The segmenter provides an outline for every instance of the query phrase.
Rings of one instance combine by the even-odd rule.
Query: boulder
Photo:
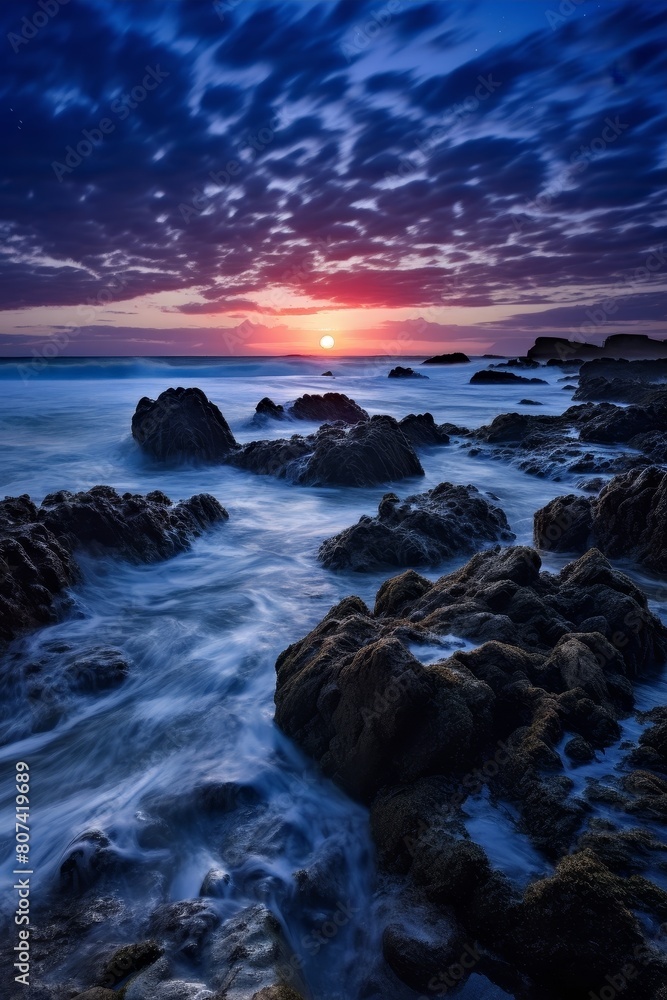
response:
[[[437,355],[423,361],[422,364],[437,365],[457,364],[466,363],[470,363],[470,358],[465,354],[461,352],[453,352],[453,353]]]
[[[319,422],[342,421],[349,424],[355,424],[369,420],[369,415],[356,402],[342,393],[332,392],[321,394],[306,394],[296,400],[288,410],[289,414],[297,419]]]
[[[346,433],[333,428],[322,428],[315,438],[313,452],[301,465],[296,472],[295,481],[307,485],[326,485],[369,486],[425,474],[409,438],[404,434],[396,420],[390,416],[378,415],[367,421],[357,423]]]
[[[132,419],[132,435],[141,447],[152,457],[161,461],[185,460],[205,462],[220,462],[238,447],[229,426],[218,407],[208,399],[200,388],[167,388],[155,401],[145,396],[139,401]]]
[[[322,543],[317,557],[329,568],[368,571],[387,566],[434,565],[454,555],[470,552],[487,542],[514,539],[503,511],[488,500],[473,486],[460,486],[449,483],[443,483],[428,492],[409,496],[402,503],[395,493],[386,493],[379,505],[377,517],[363,516],[358,523]]]
[[[545,379],[533,378],[528,378],[509,372],[499,371],[495,370],[483,370],[475,373],[470,380],[470,385],[483,384],[548,384]]]
[[[256,406],[255,413],[255,418],[263,418],[282,419],[286,416],[284,408],[281,404],[277,404],[268,397],[263,397]]]
[[[568,552],[583,552],[590,544],[593,522],[592,502],[591,498],[570,494],[570,495],[557,497],[534,514],[534,537],[536,547],[546,550]]]
[[[429,377],[416,372],[411,367],[406,367],[396,366],[395,368],[391,369],[388,375],[389,378],[418,378],[423,379]]]
[[[432,445],[444,445],[449,443],[450,439],[444,425],[436,425],[433,416],[429,413],[422,414],[410,414],[399,421],[399,427],[414,447],[420,447]]]

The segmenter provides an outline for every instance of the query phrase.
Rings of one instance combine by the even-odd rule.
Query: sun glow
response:
[[[329,334],[322,336],[319,342],[321,347],[328,350],[333,348],[335,344],[335,339]]]

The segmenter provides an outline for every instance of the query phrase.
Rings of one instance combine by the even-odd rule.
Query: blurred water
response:
[[[70,360],[53,363],[44,373],[23,381],[11,364],[0,365],[1,484],[4,495],[28,493],[37,501],[56,489],[85,489],[100,483],[143,493],[160,487],[174,500],[204,491],[214,494],[229,511],[230,520],[199,539],[190,551],[157,566],[132,566],[110,559],[87,559],[68,619],[16,643],[6,661],[9,667],[45,660],[57,671],[61,650],[108,646],[121,650],[132,666],[126,683],[105,694],[60,696],[52,729],[36,722],[21,689],[7,689],[2,724],[0,824],[3,889],[11,884],[12,767],[17,759],[29,762],[32,779],[32,857],[35,891],[45,893],[69,844],[86,829],[103,829],[122,855],[156,877],[119,884],[118,894],[145,915],[148,900],[194,898],[210,868],[220,868],[231,876],[226,899],[219,905],[234,908],[262,898],[281,918],[317,1000],[357,1000],[379,948],[380,928],[372,918],[376,874],[366,812],[328,783],[273,725],[274,663],[281,650],[308,632],[335,602],[353,592],[371,603],[385,573],[360,575],[326,572],[315,559],[320,541],[374,510],[387,488],[404,495],[450,480],[494,492],[520,542],[531,541],[533,511],[576,484],[535,479],[497,462],[471,458],[453,446],[422,452],[426,477],[370,489],[306,488],[222,466],[162,470],[142,456],[128,432],[138,398],[156,395],[171,385],[198,386],[221,408],[239,441],[314,429],[314,424],[250,426],[256,401],[266,395],[283,404],[306,392],[343,391],[372,413],[432,413],[436,420],[478,427],[527,396],[545,404],[531,412],[560,413],[572,400],[559,384],[560,369],[541,369],[548,386],[468,386],[470,375],[489,362],[425,370],[430,380],[388,380],[386,361],[325,357],[321,359],[266,359]],[[181,818],[161,847],[147,846],[143,831],[159,798],[185,802],[194,788],[208,782],[234,782],[254,789],[254,804],[229,828]],[[301,944],[310,925],[293,905],[294,872],[333,857],[343,905],[353,903],[355,914],[314,960]],[[525,845],[511,843],[511,821],[483,811],[470,821],[488,841],[490,825],[505,842],[496,863],[524,863]],[[432,578],[466,561],[445,563]],[[473,977],[463,996],[476,996]],[[330,366],[337,378],[319,377]]]

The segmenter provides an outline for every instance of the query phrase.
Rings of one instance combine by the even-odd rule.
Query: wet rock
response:
[[[263,418],[282,419],[286,416],[284,407],[280,404],[277,404],[268,397],[263,397],[256,406],[255,411],[255,418]]]
[[[487,541],[510,540],[514,538],[503,511],[489,502],[475,487],[443,483],[428,492],[409,496],[402,503],[395,493],[386,493],[379,505],[377,517],[363,516],[358,523],[322,543],[317,557],[329,568],[367,571],[387,566],[434,565],[453,555],[472,551]]]
[[[82,895],[85,891],[105,878],[131,869],[133,863],[123,856],[105,833],[99,830],[89,830],[77,837],[68,847],[59,868],[60,889],[63,894]]]
[[[412,368],[408,367],[397,366],[391,370],[388,375],[389,378],[418,378],[422,379],[429,377],[419,373],[415,372]]]
[[[56,535],[38,521],[38,510],[26,495],[18,498],[8,498],[0,503],[0,641],[9,641],[24,632],[56,620],[66,605],[65,591],[78,579],[79,572],[70,550],[63,545]]]
[[[503,372],[495,370],[483,370],[475,373],[470,380],[470,385],[483,384],[548,384],[545,379],[533,378],[527,378],[523,376],[519,376],[511,372]]]
[[[512,944],[518,962],[540,982],[575,998],[587,997],[590,992],[597,993],[606,982],[610,968],[619,969],[632,964],[638,969],[637,979],[629,986],[628,995],[636,998],[652,996],[652,992],[664,979],[667,965],[658,958],[637,964],[637,954],[649,955],[641,928],[632,910],[636,900],[626,883],[612,874],[591,851],[585,850],[563,858],[552,876],[539,880],[528,887],[520,908]]]
[[[175,505],[162,491],[153,491],[145,496],[127,493],[121,495],[110,486],[96,486],[89,490],[74,494],[64,490],[46,496],[38,512],[39,521],[71,550],[83,548],[94,553],[111,553],[133,561],[150,562],[168,558],[188,549],[192,541],[211,525],[227,519],[228,514],[215,498],[208,494],[199,494]]]
[[[640,434],[630,439],[629,443],[630,447],[634,448],[644,453],[647,459],[653,464],[659,464],[663,465],[667,464],[667,434],[661,431],[651,431],[651,432]]]
[[[461,929],[452,915],[448,918],[434,908],[425,905],[413,904],[404,912],[399,911],[385,929],[382,938],[382,949],[385,960],[396,975],[415,991],[432,991],[431,981],[459,959],[465,947]],[[470,964],[470,968],[480,956],[477,952],[475,958]]]
[[[324,377],[333,377],[333,373],[330,371],[326,371],[321,375]]]
[[[91,650],[89,654],[77,657],[65,668],[64,677],[67,686],[72,690],[80,693],[89,694],[115,687],[123,682],[130,672],[130,666],[124,655],[119,650],[102,648],[98,650]]]
[[[534,536],[536,547],[546,550],[569,552],[582,552],[587,548],[591,539],[593,523],[593,513],[590,499],[572,494],[565,496],[557,497],[534,514]]]
[[[433,416],[429,413],[422,414],[410,414],[399,421],[399,427],[415,448],[432,445],[445,445],[449,443],[450,439],[445,425],[436,425]]]
[[[470,359],[468,356],[461,352],[453,352],[453,353],[437,355],[422,362],[422,364],[437,365],[469,363]]]
[[[76,994],[75,1000],[113,1000],[119,995],[112,990],[100,987],[95,987],[82,993]]]
[[[527,369],[535,369],[541,367],[539,363],[526,356],[521,356],[519,357],[509,359],[490,367],[498,369],[498,368],[513,367]]]
[[[580,736],[575,736],[565,744],[564,751],[568,758],[575,763],[580,764],[589,763],[595,759],[595,751],[587,741]]]
[[[123,990],[112,995],[117,998],[122,995],[123,1000],[193,1000],[216,1000],[216,994],[206,986],[191,968],[184,970],[182,961],[173,961],[165,955],[152,965],[135,975]]]
[[[543,405],[541,402],[525,398],[519,401],[519,405],[539,406]]]
[[[213,935],[207,949],[206,960],[212,971],[211,980],[213,987],[227,1000],[246,1000],[251,997],[255,1000],[302,1000],[302,962],[293,952],[285,938],[280,924],[270,911],[259,903],[245,908],[223,922]]]
[[[172,953],[178,953],[191,960],[201,957],[203,946],[212,931],[220,922],[220,917],[210,903],[203,899],[195,899],[162,904],[152,912],[148,925],[149,933]]]
[[[297,419],[321,422],[342,421],[349,424],[355,424],[369,420],[369,414],[364,410],[353,400],[341,393],[332,392],[321,395],[315,394],[306,394],[296,400],[289,409],[290,415]]]
[[[161,461],[180,460],[193,460],[207,462],[221,461],[238,446],[224,417],[216,405],[210,401],[200,388],[167,388],[155,401],[145,396],[139,401],[132,419],[132,435],[140,446],[151,456]]]
[[[127,945],[120,948],[105,962],[102,972],[104,985],[108,987],[115,987],[129,976],[134,975],[155,962],[162,956],[163,951],[155,941],[146,941],[135,944]]]
[[[654,863],[663,863],[667,852],[667,845],[658,839],[650,832],[642,829],[622,830],[615,829],[612,824],[605,825],[603,821],[598,821],[578,839],[577,850],[591,850],[610,871],[625,876],[631,873],[641,872]]]
[[[231,883],[231,877],[228,873],[216,868],[212,868],[206,875],[200,888],[199,895],[205,897],[224,898],[229,894],[229,890]]]
[[[629,557],[654,572],[664,573],[667,569],[667,470],[654,466],[625,473],[610,480],[595,499],[584,498],[571,495],[557,498],[535,513],[534,526],[536,543],[541,547],[562,551],[583,551],[592,543],[610,557]]]
[[[313,453],[299,470],[295,481],[308,485],[330,485],[369,486],[384,482],[425,474],[412,445],[394,418],[381,415],[352,427],[347,433],[325,428],[317,435]]]

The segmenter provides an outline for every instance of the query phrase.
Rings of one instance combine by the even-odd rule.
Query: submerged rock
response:
[[[386,493],[379,505],[377,517],[363,516],[358,523],[322,543],[318,556],[327,568],[367,571],[387,566],[434,565],[454,555],[473,551],[486,542],[514,539],[503,511],[489,502],[475,487],[443,483],[428,492],[409,496],[402,503],[395,493]]]
[[[605,485],[597,498],[580,497],[573,495],[558,497],[536,512],[534,519],[535,540],[539,547],[560,551],[582,552],[592,543],[610,557],[629,557],[650,570],[660,573],[667,573],[667,470],[654,466],[618,475]]]
[[[483,370],[475,373],[470,380],[470,385],[481,384],[548,384],[545,379],[535,378],[528,378],[509,372],[500,371],[495,370]]]
[[[167,388],[155,401],[145,396],[139,401],[132,419],[132,435],[141,447],[153,457],[161,461],[174,460],[194,460],[208,462],[220,461],[226,457],[238,446],[226,421],[218,407],[208,399],[200,388]]]
[[[451,364],[470,363],[470,358],[462,352],[453,352],[453,353],[437,355],[422,362],[422,364],[439,365]]]
[[[423,379],[429,377],[416,372],[410,367],[405,367],[397,366],[391,370],[388,375],[389,378],[418,378]]]
[[[369,420],[369,414],[353,400],[341,393],[331,392],[320,395],[316,394],[306,394],[296,400],[288,410],[291,416],[298,419],[320,422],[342,421],[351,425]]]

